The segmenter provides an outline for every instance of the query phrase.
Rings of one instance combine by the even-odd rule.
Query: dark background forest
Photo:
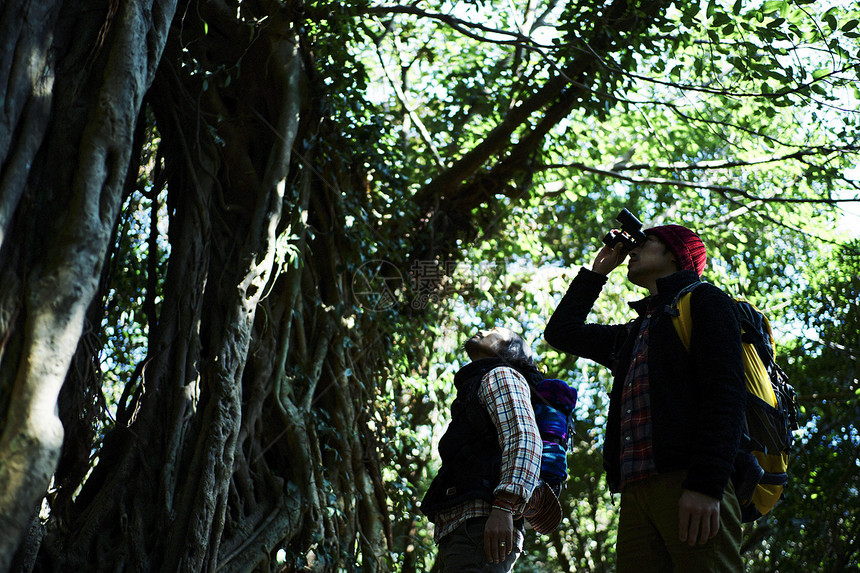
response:
[[[743,530],[747,571],[852,571],[860,566],[860,334],[859,7],[853,1],[487,0],[393,2],[260,0],[4,1],[0,5],[0,495],[0,571],[429,571],[436,556],[430,527],[416,507],[438,465],[435,444],[445,426],[463,341],[476,329],[500,324],[524,332],[545,371],[576,386],[580,394],[562,526],[548,537],[531,534],[517,572],[613,571],[617,507],[603,481],[600,454],[609,373],[551,349],[542,339],[543,326],[575,273],[590,261],[618,211],[626,206],[648,225],[677,222],[698,230],[710,250],[705,279],[765,309],[775,329],[778,357],[798,393],[802,427],[795,435],[787,494],[772,513]],[[627,321],[626,301],[641,296],[617,273],[594,312],[598,320]]]

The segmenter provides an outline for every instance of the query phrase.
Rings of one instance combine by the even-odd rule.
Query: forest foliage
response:
[[[743,530],[748,571],[847,571],[860,565],[860,405],[860,153],[860,9],[850,2],[801,0],[731,1],[428,1],[402,4],[358,2],[180,2],[137,117],[126,182],[121,185],[88,311],[58,404],[66,434],[52,480],[37,493],[41,510],[14,557],[15,566],[56,570],[96,562],[106,571],[130,567],[244,570],[429,571],[435,556],[431,528],[416,506],[439,465],[434,446],[445,427],[463,340],[477,329],[501,324],[524,332],[545,371],[578,387],[580,398],[561,528],[549,536],[530,535],[516,571],[613,571],[617,504],[605,487],[600,459],[610,374],[594,364],[557,353],[542,340],[542,328],[580,266],[589,264],[617,212],[626,206],[649,226],[674,221],[698,230],[710,251],[705,279],[758,304],[775,325],[779,357],[799,395],[802,427],[795,437],[790,486],[772,514]],[[3,306],[0,366],[0,431],[12,427],[17,349],[26,348],[22,318]],[[641,296],[618,274],[612,277],[592,317],[607,321],[629,320],[627,301]],[[1,263],[26,282],[32,260],[49,267],[36,244],[13,248],[4,239]],[[0,220],[17,232],[57,183],[32,173],[27,181],[37,201]],[[56,73],[111,74],[92,58],[69,57]],[[5,281],[0,303],[15,299],[19,283]],[[49,170],[60,155],[41,152],[35,165]],[[110,14],[84,28],[95,38]]]
[[[574,79],[567,89],[578,92],[564,119],[554,123],[528,165],[476,215],[483,222],[456,269],[438,288],[438,323],[425,328],[432,335],[430,393],[440,412],[427,418],[438,439],[451,393],[451,374],[464,359],[458,345],[474,328],[501,323],[523,330],[533,342],[546,370],[575,384],[582,394],[571,480],[562,499],[567,511],[563,528],[546,538],[531,540],[520,570],[611,571],[616,513],[601,477],[600,449],[609,377],[600,367],[557,354],[541,340],[542,327],[579,265],[588,265],[614,215],[625,205],[651,224],[677,220],[699,230],[710,250],[705,278],[760,305],[776,323],[780,357],[799,393],[804,426],[796,439],[791,488],[773,515],[745,529],[744,553],[750,571],[799,570],[810,567],[839,572],[858,562],[856,529],[858,444],[856,423],[858,382],[858,224],[856,214],[857,102],[857,12],[844,5],[808,2],[718,3],[668,5],[640,35],[620,34],[595,50],[583,22],[598,21],[600,8],[585,2],[532,7],[519,15],[473,7],[473,26],[439,15],[440,26],[417,25],[410,17],[428,17],[430,10],[397,10],[369,51],[380,59],[365,68],[388,88],[392,124],[400,121],[414,143],[408,167],[430,163],[417,179],[432,177],[434,158],[459,157],[488,139],[513,105],[538,93],[522,74],[551,76],[587,54],[596,57],[586,86]],[[624,301],[640,296],[615,276],[595,315],[602,320],[624,321],[630,317]],[[415,460],[422,480],[398,483],[408,515],[436,465]],[[514,156],[545,119],[535,116],[509,144]],[[512,49],[516,34],[492,33],[487,29],[511,30],[512,19],[532,42]],[[472,33],[488,40],[453,52],[447,47]],[[444,69],[428,75],[440,53],[446,54]],[[415,429],[415,440],[427,443],[423,423]],[[423,550],[433,554],[426,531]]]

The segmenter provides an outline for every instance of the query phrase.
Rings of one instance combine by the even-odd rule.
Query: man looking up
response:
[[[524,525],[522,517],[529,499],[538,482],[542,444],[531,403],[529,384],[539,383],[543,377],[534,364],[530,349],[519,335],[505,328],[496,327],[488,331],[481,331],[466,342],[464,348],[471,361],[457,372],[454,379],[457,395],[451,407],[451,421],[438,446],[442,465],[421,504],[421,509],[435,525],[434,537],[439,547],[437,559],[446,573],[492,572],[509,573],[522,550]]]
[[[612,369],[613,377],[604,448],[604,465],[610,490],[622,494],[616,551],[618,572],[742,571],[740,509],[730,479],[740,439],[746,395],[742,361],[741,330],[733,301],[718,288],[705,282],[693,290],[691,302],[692,330],[689,352],[684,346],[666,310],[681,289],[699,280],[706,262],[706,248],[696,233],[680,225],[664,225],[645,230],[646,241],[629,252],[628,281],[649,291],[647,298],[629,304],[638,315],[631,323],[620,325],[589,324],[585,322],[609,275],[627,256],[622,243],[600,249],[590,270],[581,268],[545,328],[545,340],[558,350],[593,360]]]

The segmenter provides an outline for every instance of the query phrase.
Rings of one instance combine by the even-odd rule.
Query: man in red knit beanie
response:
[[[627,253],[623,243],[601,247],[591,268],[581,268],[547,324],[544,335],[548,343],[560,351],[592,360],[611,368],[613,379],[604,445],[604,466],[610,491],[622,494],[616,550],[618,573],[740,571],[741,509],[730,480],[740,439],[746,395],[742,361],[740,324],[732,299],[717,287],[704,282],[692,291],[691,310],[694,318],[689,351],[684,347],[666,310],[678,292],[699,281],[707,262],[706,248],[698,235],[684,226],[671,224],[644,230],[646,240]],[[639,315],[630,323],[610,325],[585,322],[611,271],[621,265],[628,256],[627,276],[631,283],[649,290],[646,298],[629,304]]]

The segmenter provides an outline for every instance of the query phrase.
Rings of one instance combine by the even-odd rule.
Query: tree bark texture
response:
[[[85,313],[96,292],[107,246],[119,211],[135,125],[143,97],[152,80],[173,10],[171,2],[104,3],[20,2],[5,2],[0,20],[6,111],[0,121],[0,163],[4,167],[0,179],[0,261],[4,270],[0,294],[2,323],[3,425],[0,440],[0,569],[5,569],[23,533],[30,524],[54,472],[64,432],[56,413],[57,398],[83,329]],[[61,165],[51,158],[67,157]]]
[[[350,165],[330,165],[304,145],[302,158],[292,154],[298,134],[305,140],[328,128],[307,94],[311,87],[300,51],[295,4],[243,2],[242,13],[222,2],[180,3],[167,35],[171,6],[156,6],[148,14],[117,3],[102,9],[57,5],[56,25],[69,45],[46,44],[41,51],[70,54],[52,66],[68,75],[54,81],[40,139],[30,152],[47,170],[61,156],[65,170],[42,178],[30,200],[57,217],[50,242],[38,225],[27,223],[26,180],[18,180],[17,199],[3,189],[4,238],[29,224],[27,239],[3,243],[4,264],[18,255],[18,275],[4,278],[4,379],[15,381],[13,392],[4,396],[3,514],[16,517],[3,527],[6,565],[53,478],[50,519],[39,529],[38,568],[48,570],[249,571],[256,566],[270,570],[277,550],[286,548],[285,566],[321,571],[361,565],[367,571],[386,570],[390,533],[375,441],[366,421],[383,353],[365,352],[356,331],[371,336],[370,319],[348,315],[344,302],[351,297],[344,267],[361,256],[344,237],[342,190],[356,185]],[[89,362],[98,345],[79,344],[86,318],[97,325],[110,280],[105,264],[123,197],[134,191],[141,141],[133,129],[147,122],[148,109],[160,136],[158,160],[168,198],[170,254],[157,316],[150,326],[148,352],[118,407],[116,421],[99,446],[96,465],[84,482],[87,455],[56,468],[63,432],[54,410],[64,378],[69,401],[93,385],[92,376],[69,371],[69,361]],[[293,265],[278,238],[286,233],[297,256]],[[70,429],[92,421],[63,419]]]

